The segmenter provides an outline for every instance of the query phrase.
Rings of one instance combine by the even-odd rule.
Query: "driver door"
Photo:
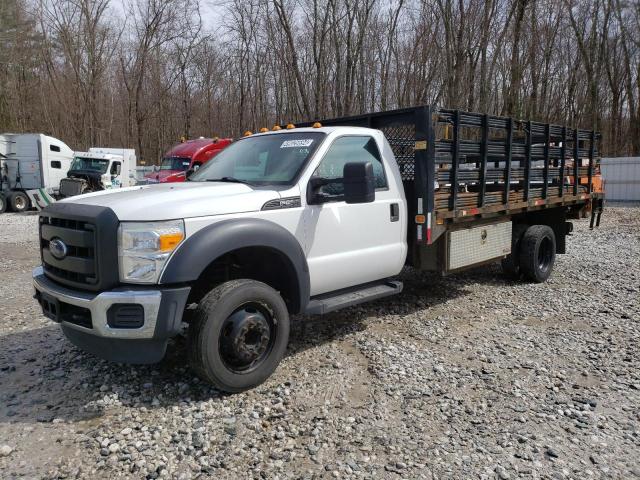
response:
[[[312,178],[333,179],[342,177],[344,165],[349,162],[372,162],[376,182],[375,200],[371,203],[347,204],[342,197],[343,184],[334,183],[322,187],[320,193],[326,197],[321,204],[307,205],[306,232],[307,258],[311,282],[311,295],[316,295],[381,279],[395,275],[401,270],[406,252],[406,244],[403,232],[403,223],[406,219],[400,217],[402,200],[399,193],[389,186],[385,165],[375,138],[368,135],[345,135],[335,139],[314,171]]]

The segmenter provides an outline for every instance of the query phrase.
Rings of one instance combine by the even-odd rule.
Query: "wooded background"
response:
[[[238,136],[244,131],[283,122],[312,119],[423,104],[430,104],[598,129],[603,133],[603,155],[640,155],[640,2],[617,0],[233,0],[208,4],[196,0],[77,0],[0,0],[0,131],[43,132],[60,138],[77,151],[93,146],[133,147],[149,165],[182,136]]]

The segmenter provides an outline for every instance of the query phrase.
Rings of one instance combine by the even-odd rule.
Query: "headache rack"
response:
[[[379,129],[384,133],[394,153],[400,169],[411,216],[415,220],[416,230],[408,235],[413,244],[431,244],[451,226],[457,223],[564,206],[576,215],[585,213],[585,207],[592,209],[592,227],[596,212],[601,213],[603,195],[599,164],[598,146],[600,134],[592,130],[577,129],[551,124],[428,106],[415,107],[339,118],[320,120],[323,126],[358,126]],[[311,126],[314,122],[305,122],[297,126]]]

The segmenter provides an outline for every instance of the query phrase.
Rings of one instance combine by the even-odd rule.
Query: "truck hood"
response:
[[[205,183],[195,182],[165,183],[132,187],[115,190],[95,192],[62,200],[62,202],[110,207],[121,221],[152,221],[259,211],[267,201],[280,198],[280,194],[274,190],[234,183],[218,182]]]

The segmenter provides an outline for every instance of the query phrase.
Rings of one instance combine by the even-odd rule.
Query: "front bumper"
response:
[[[44,315],[59,323],[68,339],[81,348],[109,360],[130,363],[153,363],[163,358],[168,339],[181,331],[182,318],[189,292],[191,287],[154,289],[139,287],[122,287],[99,293],[94,293],[70,289],[55,282],[45,276],[41,266],[33,271],[33,282],[36,292],[35,297],[43,308]],[[129,312],[137,312],[136,322],[132,325],[114,323],[114,312],[122,307],[127,307]]]

